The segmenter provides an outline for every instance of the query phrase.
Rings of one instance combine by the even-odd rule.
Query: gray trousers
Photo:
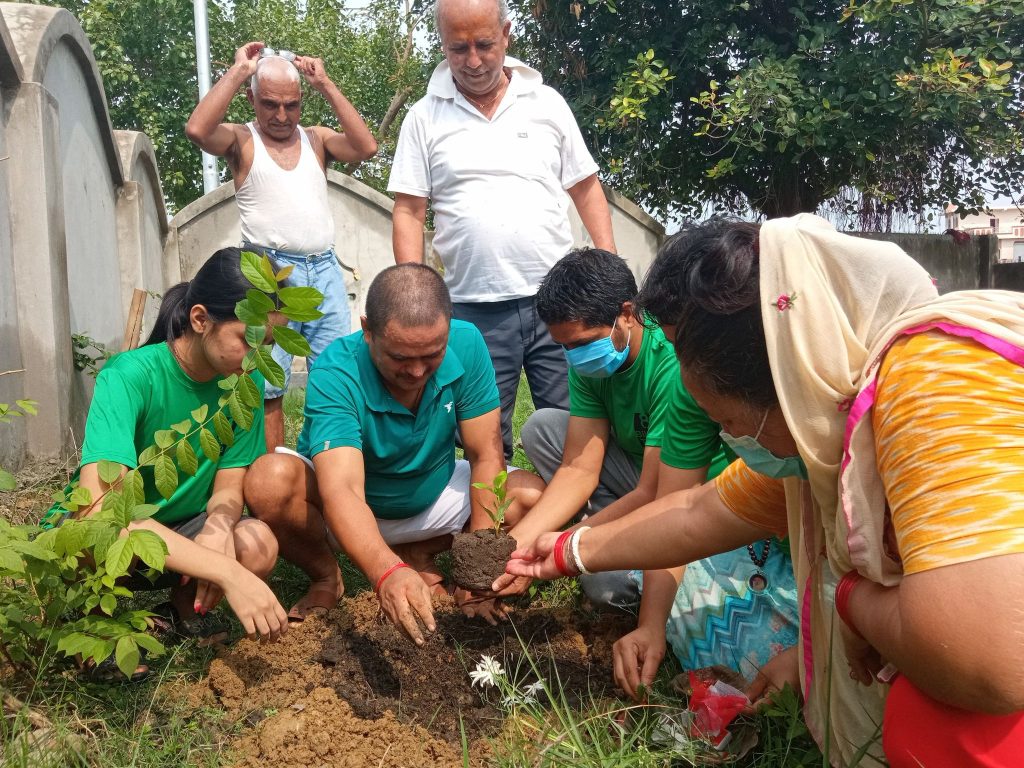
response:
[[[546,483],[550,483],[553,476],[561,464],[569,420],[569,412],[545,408],[532,414],[523,427],[521,434],[524,451]],[[598,483],[585,508],[579,511],[581,518],[603,509],[635,489],[641,474],[631,460],[613,440],[609,439]],[[610,571],[580,577],[580,584],[585,594],[596,607],[609,608],[635,613],[640,601],[640,594],[635,582],[629,578],[626,571]]]
[[[521,371],[525,370],[535,408],[568,409],[568,369],[562,349],[551,337],[546,326],[535,311],[534,296],[497,302],[473,303],[453,303],[453,314],[455,318],[472,323],[482,334],[489,351],[495,373],[500,398],[502,438],[506,460],[511,460],[513,449],[512,420]]]

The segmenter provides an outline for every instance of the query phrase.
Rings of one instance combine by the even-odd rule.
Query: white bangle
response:
[[[588,526],[582,526],[575,530],[570,538],[570,549],[575,566],[579,573],[583,575],[591,575],[591,572],[586,569],[581,559],[579,551],[579,542],[582,532],[592,529]]]

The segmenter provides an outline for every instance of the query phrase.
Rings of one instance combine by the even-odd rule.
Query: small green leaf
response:
[[[292,273],[294,269],[294,265],[288,265],[284,267],[276,274],[276,278],[278,282],[286,280]]]
[[[87,488],[81,487],[76,487],[72,492],[68,498],[68,502],[77,506],[78,507],[89,506],[92,502],[92,497],[91,493]]]
[[[138,667],[140,658],[140,653],[135,639],[131,637],[125,636],[118,639],[115,654],[115,658],[118,668],[126,678],[130,678]]]
[[[255,289],[249,289],[246,294],[246,299],[254,310],[263,313],[267,313],[277,308],[272,298],[265,293]]]
[[[235,310],[235,316],[242,322],[249,326],[263,326],[267,321],[267,312],[256,309],[248,298],[236,303]]]
[[[249,430],[253,424],[254,418],[253,409],[243,404],[241,400],[236,392],[232,392],[229,398],[228,403],[232,418],[238,426],[245,430]]]
[[[38,411],[37,410],[38,402],[30,399],[19,399],[15,402],[22,410],[31,415],[37,415]]]
[[[290,354],[305,357],[309,356],[311,352],[310,346],[307,340],[298,332],[286,326],[274,326],[272,330],[274,341],[281,349]]]
[[[17,486],[17,481],[14,475],[1,467],[0,468],[0,491],[13,491]]]
[[[146,466],[151,465],[156,458],[161,453],[161,449],[155,445],[149,446],[140,453],[138,457],[138,466]]]
[[[119,480],[123,470],[123,466],[114,462],[106,460],[100,460],[97,467],[99,476],[102,482],[110,485]]]
[[[161,496],[166,500],[171,498],[178,486],[178,470],[172,458],[166,454],[160,456],[156,461],[154,465],[154,478],[156,487]]]
[[[246,326],[245,335],[246,342],[249,346],[254,348],[263,345],[266,335],[266,329],[265,325],[259,325],[251,324]]]
[[[208,404],[204,404],[191,412],[191,416],[194,421],[198,423],[202,423],[206,420],[208,413]]]
[[[154,439],[157,446],[162,449],[166,449],[173,445],[177,438],[175,431],[169,429],[165,430],[157,430],[154,434]]]
[[[168,550],[164,541],[155,532],[144,530],[132,530],[128,537],[133,554],[150,567],[159,570],[163,570]]]
[[[227,417],[221,410],[214,414],[213,420],[213,425],[220,443],[227,447],[231,447],[234,443],[234,433],[231,423]]]
[[[159,505],[153,504],[135,504],[131,511],[131,520],[136,521],[142,520],[150,518],[158,512],[160,508]]]
[[[200,447],[207,459],[214,463],[218,462],[221,454],[220,444],[215,436],[209,429],[203,428],[200,433]]]
[[[178,466],[184,473],[190,476],[194,476],[198,468],[198,459],[194,450],[188,440],[181,440],[178,444],[176,450],[176,458]]]
[[[278,294],[285,307],[296,309],[305,308],[317,308],[323,301],[323,294],[317,289],[310,287],[286,287],[279,290]]]
[[[237,384],[238,374],[232,374],[226,378],[219,381],[218,386],[221,390],[228,391],[233,390]]]
[[[159,656],[165,654],[165,649],[162,643],[153,636],[143,633],[139,633],[135,637],[138,644],[148,652],[150,656]]]
[[[272,358],[269,347],[260,347],[250,351],[247,358],[252,360],[256,367],[273,386],[280,388],[284,387],[285,383],[284,372],[280,365]]]
[[[126,474],[122,486],[123,489],[130,490],[135,503],[145,503],[145,492],[143,479],[139,471],[135,469]]]
[[[255,288],[265,292],[273,292],[277,289],[276,279],[268,279],[263,272],[263,266],[260,257],[256,254],[250,251],[243,251],[241,254],[241,270],[243,274]]]
[[[184,420],[180,422],[172,425],[172,429],[176,432],[182,435],[187,435],[191,428],[192,424],[191,420]]]
[[[129,545],[128,537],[119,537],[111,544],[107,550],[104,565],[108,575],[117,578],[126,574],[131,563],[133,555],[132,549]]]
[[[261,258],[259,265],[262,276],[271,283],[272,287],[268,290],[273,291],[277,290],[276,280],[276,275],[269,257],[264,254]]]
[[[280,311],[287,319],[299,322],[309,322],[321,318],[324,314],[317,309],[310,307],[283,307]]]
[[[110,491],[103,497],[102,504],[102,510],[109,513],[113,521],[117,524],[119,528],[126,528],[130,521],[130,516],[128,513],[129,505],[127,500],[125,491]]]
[[[102,596],[100,600],[100,609],[109,616],[112,616],[117,606],[117,602],[115,597],[113,594],[107,593]]]
[[[239,386],[237,391],[242,402],[246,405],[252,408],[256,408],[262,403],[263,397],[262,393],[256,384],[248,374],[243,374],[239,380]]]

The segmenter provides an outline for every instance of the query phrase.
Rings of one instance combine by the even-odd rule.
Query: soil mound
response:
[[[496,628],[463,616],[450,599],[439,598],[434,607],[438,630],[421,649],[403,638],[379,612],[376,596],[368,592],[343,600],[338,609],[292,627],[281,643],[265,644],[245,640],[218,654],[194,699],[212,701],[251,728],[232,745],[234,764],[292,766],[453,766],[462,764],[462,730],[466,734],[473,766],[486,766],[490,751],[486,741],[500,732],[504,713],[497,707],[499,695],[473,687],[468,674],[485,654],[497,658],[513,678],[527,684],[538,679],[523,651],[524,643],[539,674],[552,682],[556,676],[568,696],[598,695],[612,686],[610,644],[625,631],[630,619],[607,616],[573,622],[569,612],[530,608],[516,611],[512,621]]]

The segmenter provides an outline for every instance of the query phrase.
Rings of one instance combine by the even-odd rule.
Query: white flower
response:
[[[526,686],[523,690],[523,702],[536,703],[538,694],[544,691],[544,684],[542,681],[538,681]]]
[[[505,672],[500,663],[494,658],[487,655],[483,655],[475,670],[469,673],[474,687],[478,684],[482,687],[496,685],[499,678],[504,676]]]

